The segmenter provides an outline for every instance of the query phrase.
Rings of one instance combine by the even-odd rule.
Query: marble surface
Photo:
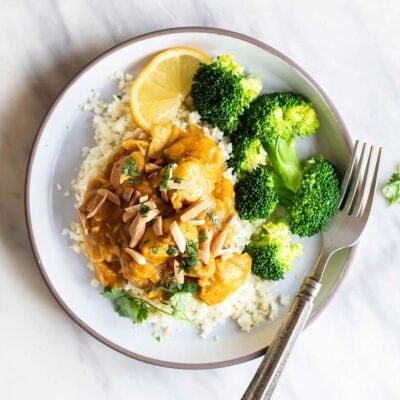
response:
[[[320,83],[337,106],[353,136],[385,146],[380,186],[400,160],[399,113],[400,91],[400,3],[396,0],[375,1],[357,0],[313,0],[276,2],[263,0],[235,1],[160,0],[156,1],[44,0],[3,0],[0,5],[0,255],[0,379],[2,398],[10,400],[26,398],[57,399],[203,399],[238,399],[255,371],[259,360],[224,369],[204,371],[169,370],[144,364],[120,355],[92,338],[71,321],[55,302],[42,281],[28,243],[23,214],[23,188],[26,164],[35,132],[44,114],[66,82],[96,55],[119,42],[139,34],[163,28],[190,25],[214,26],[235,30],[261,39],[292,57]],[[373,215],[347,278],[326,311],[300,338],[274,397],[283,400],[398,399],[400,387],[400,272],[400,205],[389,209],[378,194]]]

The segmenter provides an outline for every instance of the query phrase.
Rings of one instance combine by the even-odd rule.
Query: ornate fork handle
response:
[[[306,277],[303,282],[302,288],[291,304],[288,314],[280,329],[278,336],[270,346],[253,379],[242,397],[242,400],[249,400],[270,399],[283,369],[295,342],[298,336],[302,330],[312,310],[314,300],[320,289],[321,284],[311,277]]]

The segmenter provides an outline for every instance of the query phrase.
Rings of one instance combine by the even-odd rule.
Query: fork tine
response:
[[[354,145],[349,164],[344,177],[342,181],[340,192],[341,192],[341,196],[339,202],[338,201],[339,207],[340,208],[342,208],[342,203],[345,197],[345,195],[347,191],[347,187],[350,181],[355,164],[357,159],[356,156],[359,145],[359,140],[357,140]]]
[[[376,188],[378,172],[379,168],[380,160],[382,151],[382,147],[380,147],[378,153],[375,164],[375,168],[373,177],[371,183],[369,193],[365,207],[363,211],[362,212],[361,211],[359,216],[363,218],[368,218],[372,205],[375,192]]]
[[[367,181],[370,174],[370,167],[372,155],[374,150],[374,146],[370,146],[370,148],[369,153],[362,180],[361,186],[358,191],[358,196],[357,194],[356,199],[352,208],[352,214],[359,215],[359,214],[362,209],[363,205],[363,201],[365,198]]]
[[[360,177],[363,163],[366,146],[366,143],[363,143],[362,150],[356,167],[353,175],[353,179],[350,185],[351,185],[350,190],[347,195],[345,201],[345,203],[342,210],[349,214],[351,209],[357,193],[360,181]]]

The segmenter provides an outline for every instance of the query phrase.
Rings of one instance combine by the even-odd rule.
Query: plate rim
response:
[[[343,134],[347,146],[350,152],[353,146],[351,138],[346,126],[337,109],[320,85],[301,67],[290,58],[265,42],[247,35],[234,31],[213,27],[191,26],[184,26],[153,31],[130,38],[104,51],[90,61],[82,68],[65,84],[44,116],[37,130],[30,152],[26,169],[24,192],[24,205],[25,219],[30,245],[37,265],[45,283],[53,297],[70,318],[85,331],[100,342],[114,350],[136,360],[159,366],[178,369],[188,369],[195,370],[227,367],[249,361],[265,354],[267,347],[243,356],[221,361],[205,363],[188,363],[165,361],[141,355],[123,347],[101,335],[76,315],[72,309],[66,304],[53,285],[47,274],[39,253],[33,231],[30,209],[30,186],[32,166],[41,137],[49,119],[69,88],[86,72],[100,61],[116,51],[131,44],[160,36],[181,33],[206,33],[226,36],[252,44],[279,58],[298,73],[315,89],[332,113]],[[306,326],[310,325],[330,303],[348,272],[349,266],[353,260],[356,247],[350,248],[341,273],[329,292],[316,310],[312,314]]]

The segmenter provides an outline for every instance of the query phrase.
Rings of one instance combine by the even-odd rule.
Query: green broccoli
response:
[[[297,156],[295,144],[296,137],[305,137],[313,134],[319,126],[318,117],[311,103],[302,96],[297,94],[287,92],[285,93],[275,93],[262,95],[252,102],[250,106],[241,118],[241,128],[251,136],[256,137],[260,139],[268,155],[269,161],[272,165],[274,169],[280,176],[285,186],[294,192],[296,192],[300,186],[302,175],[302,169],[301,164]]]
[[[245,251],[248,252],[252,259],[252,272],[263,279],[276,281],[282,279],[287,271],[291,269],[292,261],[303,253],[301,244],[297,243],[292,244],[290,241],[290,233],[287,224],[283,222],[274,223],[269,221],[263,227],[261,233],[252,237],[250,242],[246,247]]]
[[[210,64],[202,64],[194,75],[192,84],[191,93],[194,108],[198,111],[202,119],[217,127],[227,134],[232,133],[236,128],[238,124],[238,120],[253,99],[257,96],[261,89],[261,83],[260,79],[247,77],[244,73],[243,67],[236,63],[232,55],[220,55]]]
[[[232,135],[232,152],[228,161],[228,165],[233,168],[235,172],[239,174],[239,175],[252,170],[259,165],[265,165],[267,156],[260,140],[256,137],[250,137],[240,133],[239,131]]]
[[[303,175],[300,186],[296,193],[291,193],[287,191],[284,194],[280,192],[280,201],[287,206],[289,219],[289,225],[292,232],[301,236],[311,236],[319,232],[323,228],[330,218],[336,211],[340,195],[339,181],[334,168],[330,163],[321,156],[316,156],[309,159],[304,163],[303,170]]]
[[[279,201],[277,193],[274,186],[275,185],[272,173],[265,167],[260,166],[248,173],[235,185],[235,206],[239,214],[240,218],[252,221],[269,217],[276,207]]]

